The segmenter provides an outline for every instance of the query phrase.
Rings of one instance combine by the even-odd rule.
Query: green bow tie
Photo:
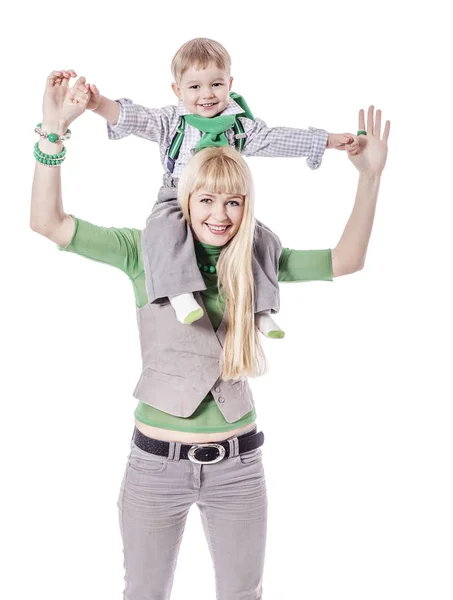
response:
[[[236,115],[226,115],[209,118],[191,114],[184,117],[186,123],[199,130],[204,134],[195,147],[195,152],[207,147],[228,145],[228,140],[225,134],[227,130],[233,127],[236,119]]]

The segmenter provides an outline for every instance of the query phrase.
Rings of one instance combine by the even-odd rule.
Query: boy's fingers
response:
[[[99,91],[95,85],[93,84],[88,84],[88,88],[94,96],[98,96],[99,95]]]

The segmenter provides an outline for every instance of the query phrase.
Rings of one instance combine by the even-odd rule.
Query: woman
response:
[[[65,157],[59,136],[64,138],[69,125],[84,112],[90,94],[82,77],[70,89],[69,80],[73,73],[64,71],[50,74],[44,94],[42,131],[57,135],[41,138],[34,152],[37,160],[32,196],[31,227],[66,250],[113,265],[125,271],[134,285],[144,369],[134,394],[139,401],[135,414],[136,427],[118,504],[124,548],[126,577],[125,600],[168,599],[187,514],[192,503],[198,504],[215,569],[218,600],[261,599],[266,529],[266,491],[260,450],[264,437],[256,428],[254,407],[246,376],[263,372],[264,360],[253,319],[254,286],[251,263],[254,226],[252,182],[248,168],[239,154],[227,147],[206,149],[196,155],[187,166],[179,182],[178,198],[195,240],[195,248],[207,289],[197,297],[206,307],[204,318],[189,326],[177,322],[168,304],[149,304],[146,296],[145,273],[141,251],[141,231],[98,227],[65,214],[62,206],[60,163]],[[380,179],[386,160],[389,125],[388,121],[381,140],[381,114],[369,107],[366,135],[360,137],[361,154],[349,157],[360,173],[355,206],[338,245],[332,250],[302,251],[283,249],[279,257],[272,257],[280,281],[300,281],[329,279],[362,269],[374,217]],[[364,113],[359,111],[359,129],[365,131]]]

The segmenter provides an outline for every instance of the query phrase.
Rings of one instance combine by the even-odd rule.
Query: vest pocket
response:
[[[240,379],[238,380],[230,380],[230,390],[233,395],[242,394],[244,390],[244,380]]]
[[[157,371],[148,367],[143,370],[143,375],[148,378],[158,380],[163,382],[168,383],[175,387],[182,389],[187,385],[187,379],[181,375],[165,373],[166,372]]]

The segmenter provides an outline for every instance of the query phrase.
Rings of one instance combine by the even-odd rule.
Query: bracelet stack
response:
[[[36,142],[34,146],[34,156],[36,160],[45,166],[54,167],[58,167],[64,162],[66,155],[66,147],[63,145],[62,151],[56,154],[46,154],[40,150],[38,142]],[[70,139],[71,135],[71,131],[68,129],[64,135],[60,136],[55,133],[47,133],[41,129],[43,123],[38,123],[34,131],[43,139],[47,138],[49,142],[55,143],[64,141]]]
[[[36,142],[34,148],[34,156],[37,161],[46,166],[50,166],[54,167],[59,166],[64,162],[66,153],[66,149],[64,146],[61,152],[57,154],[50,155],[44,153],[39,149],[38,142]]]

